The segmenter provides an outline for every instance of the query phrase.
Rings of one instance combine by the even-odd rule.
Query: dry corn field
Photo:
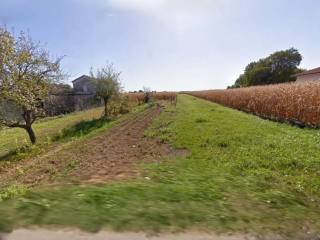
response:
[[[320,127],[320,83],[312,82],[306,83],[298,83],[282,84],[235,89],[225,90],[217,90],[199,91],[187,92],[188,94],[211,101],[215,102],[222,105],[250,113],[254,114],[263,118],[284,122],[288,122],[302,126],[316,127]]]
[[[152,92],[151,95],[152,98],[156,100],[164,100],[172,102],[170,103],[175,103],[177,99],[177,93],[175,92]],[[135,105],[140,105],[144,103],[145,93],[140,92],[138,93],[128,93],[127,95],[131,103],[135,103]]]

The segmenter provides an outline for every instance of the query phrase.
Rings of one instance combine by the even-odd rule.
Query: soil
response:
[[[164,107],[157,105],[127,119],[103,133],[95,137],[82,141],[75,142],[66,146],[57,146],[46,153],[35,158],[23,160],[13,165],[13,167],[3,170],[0,176],[0,182],[8,184],[15,182],[29,186],[44,184],[75,183],[90,183],[95,184],[104,183],[115,180],[125,180],[140,176],[139,163],[157,162],[167,158],[186,155],[186,151],[174,149],[168,145],[162,143],[155,139],[146,138],[143,133],[150,125],[155,118],[159,115]]]

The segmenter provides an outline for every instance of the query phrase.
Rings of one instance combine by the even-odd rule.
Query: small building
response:
[[[320,81],[320,67],[311,70],[305,71],[301,73],[294,75],[297,79],[296,78],[296,82],[315,81]]]
[[[75,93],[84,94],[95,94],[95,89],[94,85],[93,80],[92,78],[86,75],[82,75],[82,76],[72,81],[73,85],[73,88]]]

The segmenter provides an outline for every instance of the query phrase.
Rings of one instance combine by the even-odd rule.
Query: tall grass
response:
[[[320,127],[320,82],[308,82],[306,83],[298,83],[282,84],[235,89],[225,90],[217,90],[199,91],[187,92],[188,94],[218,103],[222,105],[226,106],[257,115],[264,118],[284,122],[289,122],[301,126]]]

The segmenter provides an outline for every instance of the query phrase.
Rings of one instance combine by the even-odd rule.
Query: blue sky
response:
[[[305,68],[320,67],[320,48],[319,44],[320,34],[320,0],[314,0],[0,0],[0,23],[15,31],[28,30],[34,39],[44,43],[53,56],[65,55],[62,66],[70,76],[69,81],[83,74],[88,74],[90,67],[101,67],[108,61],[113,62],[122,73],[122,82],[126,90],[137,90],[145,86],[155,90],[194,90],[224,88],[231,85],[249,62],[268,55],[274,51],[293,47],[298,48],[304,58],[301,66]]]

